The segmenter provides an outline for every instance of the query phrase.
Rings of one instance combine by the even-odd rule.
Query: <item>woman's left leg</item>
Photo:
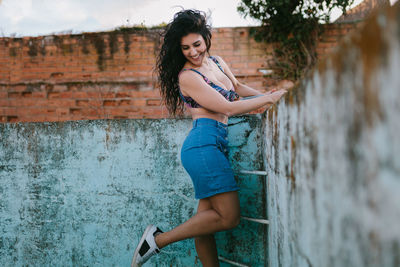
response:
[[[164,233],[153,225],[149,225],[146,229],[135,251],[131,266],[136,267],[147,261],[152,255],[159,252],[159,250],[167,245],[184,239],[211,235],[216,232],[231,229],[238,225],[240,220],[240,211],[238,194],[235,190],[230,192],[222,193],[207,198],[212,208],[200,211],[187,221],[170,231]],[[199,252],[207,257],[206,253],[212,253],[211,259],[216,258],[216,248],[211,252],[203,251]],[[214,260],[211,261],[210,265],[203,265],[206,267],[212,267],[217,266]],[[202,242],[211,242],[210,239],[206,240]]]
[[[170,231],[157,235],[155,242],[159,248],[165,247],[167,245],[184,239],[211,234],[217,232],[231,229],[237,226],[240,220],[240,211],[239,200],[237,191],[232,191],[215,195],[207,198],[210,201],[211,209],[207,209],[199,212],[187,221],[180,225]]]
[[[204,267],[218,267],[219,265],[217,249],[214,234],[208,234],[204,235],[195,237],[195,243],[196,251],[201,262]],[[207,210],[212,209],[212,206],[210,200],[206,198],[207,199],[200,199],[198,206],[197,213]]]

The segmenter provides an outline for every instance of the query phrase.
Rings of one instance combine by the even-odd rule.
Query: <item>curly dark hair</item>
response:
[[[184,104],[179,94],[179,84],[178,75],[186,61],[181,49],[181,38],[191,33],[198,33],[204,38],[208,53],[211,46],[211,28],[207,23],[206,17],[205,13],[197,10],[190,9],[188,10],[183,10],[175,14],[173,20],[166,27],[162,35],[164,39],[160,52],[157,58],[156,69],[159,82],[161,95],[169,113],[175,116],[183,113]]]

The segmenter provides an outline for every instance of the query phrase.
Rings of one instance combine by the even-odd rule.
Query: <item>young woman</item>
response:
[[[173,229],[164,233],[152,224],[147,227],[135,251],[131,266],[140,266],[161,249],[169,244],[188,238],[195,238],[195,247],[201,262],[206,267],[219,266],[217,251],[214,236],[216,232],[230,229],[238,225],[240,218],[239,202],[237,193],[238,187],[234,179],[234,175],[228,160],[227,122],[229,116],[245,113],[261,107],[275,103],[285,94],[287,90],[279,90],[272,93],[263,94],[239,82],[234,76],[226,63],[219,56],[209,56],[209,51],[211,44],[211,29],[207,24],[205,16],[202,12],[195,10],[184,10],[175,14],[173,21],[167,25],[164,34],[164,40],[157,61],[157,67],[162,95],[169,111],[174,115],[182,112],[184,103],[188,108],[193,119],[193,128],[185,140],[181,152],[181,162],[193,181],[195,196],[199,201],[197,213],[187,221]],[[247,100],[239,100],[239,97],[258,96]]]

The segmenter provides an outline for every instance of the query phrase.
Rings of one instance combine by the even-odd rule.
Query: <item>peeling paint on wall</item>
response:
[[[360,31],[346,41],[307,79],[273,110],[268,111],[265,117],[265,164],[268,174],[268,210],[270,222],[268,249],[269,253],[269,266],[400,266],[400,162],[398,158],[400,123],[399,117],[400,113],[400,3],[369,19]]]
[[[165,119],[161,120],[109,120],[45,123],[0,124],[0,266],[129,266],[134,247],[147,224],[154,223],[164,230],[168,230],[185,221],[195,213],[197,205],[190,180],[180,163],[180,147],[192,125],[189,119],[177,120]],[[262,168],[261,131],[261,117],[253,115],[233,118],[229,122],[230,156],[234,161],[233,170]],[[221,256],[256,266],[263,266],[266,261],[266,228],[257,226],[250,222],[242,222],[238,229],[218,234],[217,238]],[[264,180],[250,175],[237,175],[238,182],[241,186],[240,197],[243,212],[246,216],[257,217],[266,215]],[[160,256],[152,258],[149,266],[201,266],[196,256],[193,240],[185,240],[163,249]],[[251,256],[256,251],[257,256]]]
[[[0,173],[1,203],[0,244],[0,266],[128,266],[132,255],[132,250],[140,235],[143,227],[152,222],[161,222],[160,227],[166,228],[178,222],[182,222],[193,214],[195,205],[192,195],[191,185],[178,161],[179,143],[186,134],[188,121],[178,121],[173,124],[162,121],[98,121],[33,124],[35,123],[1,125]],[[178,256],[183,262],[192,260],[181,249],[193,249],[189,241],[166,250],[163,260],[170,261]],[[148,212],[151,206],[159,212]]]

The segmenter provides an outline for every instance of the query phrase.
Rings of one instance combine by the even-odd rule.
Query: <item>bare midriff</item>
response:
[[[195,120],[199,118],[207,118],[215,120],[225,124],[227,124],[228,120],[228,116],[225,115],[221,113],[218,113],[210,111],[204,108],[190,108],[190,112],[193,120]]]

